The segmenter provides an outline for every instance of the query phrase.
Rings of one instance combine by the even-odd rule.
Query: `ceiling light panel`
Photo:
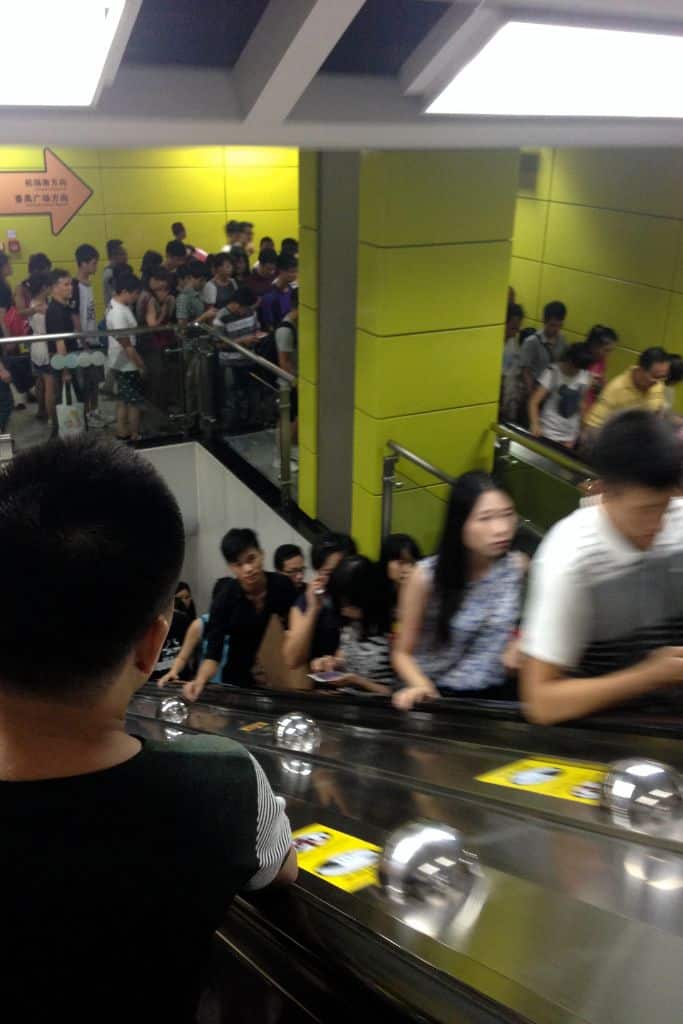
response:
[[[0,106],[68,107],[90,105],[96,97],[106,64],[127,0],[61,0],[55,5],[54,0],[32,0],[27,9],[17,3],[7,4],[2,16],[3,36],[6,40],[26,40],[26,45],[7,45],[3,54],[3,87],[0,96]]]
[[[510,21],[504,25],[471,61],[455,77],[426,110],[431,114],[549,117],[683,118],[683,36]]]

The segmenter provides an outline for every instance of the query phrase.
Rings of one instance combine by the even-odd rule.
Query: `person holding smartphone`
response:
[[[283,653],[285,664],[291,669],[305,667],[313,660],[335,654],[340,646],[341,622],[339,616],[326,592],[329,580],[333,572],[346,556],[357,554],[357,548],[351,537],[345,534],[329,533],[312,546],[311,561],[315,574],[304,594],[300,595],[290,612],[288,633],[285,638]]]

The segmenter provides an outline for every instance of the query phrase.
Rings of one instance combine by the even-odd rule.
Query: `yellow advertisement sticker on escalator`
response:
[[[315,823],[293,833],[294,846],[297,851],[299,867],[325,881],[347,892],[354,892],[378,882],[377,869],[381,847],[320,824]]]
[[[587,765],[546,759],[522,759],[476,777],[477,781],[540,794],[551,797],[594,805],[599,802],[601,785],[607,771],[594,764]]]

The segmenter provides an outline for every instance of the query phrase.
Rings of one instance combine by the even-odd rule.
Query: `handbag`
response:
[[[30,327],[28,321],[18,313],[16,307],[12,306],[6,310],[3,318],[4,326],[9,331],[8,337],[20,337],[27,336],[30,332]]]
[[[83,403],[73,400],[71,382],[64,382],[62,393],[62,402],[56,406],[56,412],[59,436],[63,438],[80,436],[86,430],[84,407]]]

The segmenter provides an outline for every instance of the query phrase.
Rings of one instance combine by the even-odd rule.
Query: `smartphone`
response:
[[[316,682],[323,683],[332,683],[343,679],[347,674],[347,673],[336,671],[331,671],[327,672],[310,673],[309,678]]]

